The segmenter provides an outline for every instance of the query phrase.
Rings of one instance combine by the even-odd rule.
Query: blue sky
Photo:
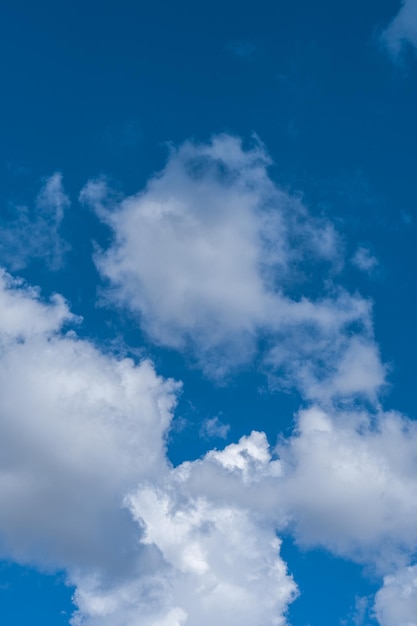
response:
[[[26,2],[2,2],[0,25],[1,74],[0,209],[0,615],[7,626],[26,624],[89,626],[285,626],[417,626],[417,435],[413,368],[417,340],[414,280],[416,203],[414,154],[417,131],[417,0],[352,2],[152,2]]]

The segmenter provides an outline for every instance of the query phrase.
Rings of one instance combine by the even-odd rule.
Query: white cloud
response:
[[[258,624],[284,625],[286,621],[283,615],[296,593],[296,587],[279,555],[280,543],[274,532],[274,528],[259,522],[256,515],[236,507],[213,505],[202,496],[184,501],[180,488],[176,487],[173,494],[157,493],[152,489],[140,491],[129,500],[135,514],[145,525],[145,542],[158,546],[169,565],[169,576],[173,581],[175,601],[187,617],[187,626],[210,626],[215,622],[237,626],[251,626]]]
[[[75,626],[161,625],[204,626],[216,622],[252,626],[259,623],[285,624],[286,610],[298,591],[279,554],[280,543],[275,534],[276,529],[292,528],[297,540],[305,545],[325,547],[334,553],[375,567],[379,574],[385,574],[384,583],[375,600],[375,612],[381,626],[415,626],[417,577],[415,568],[405,567],[417,547],[416,468],[417,430],[415,423],[394,413],[380,414],[372,420],[365,413],[330,415],[317,408],[300,412],[297,434],[277,447],[278,458],[272,455],[265,435],[257,431],[222,450],[210,450],[202,460],[187,462],[130,492],[125,501],[142,530],[141,541],[143,551],[134,576],[110,580],[87,573],[72,578],[77,584],[76,600],[79,610],[72,621]],[[367,612],[368,600],[363,598],[358,601],[353,621],[360,624]]]
[[[376,613],[381,626],[414,626],[417,580],[416,568],[405,568],[406,575],[398,575],[398,569],[407,565],[417,549],[417,508],[415,497],[417,486],[417,424],[393,412],[374,415],[364,413],[338,413],[331,415],[318,408],[311,408],[300,412],[297,432],[290,438],[281,442],[276,450],[278,457],[272,456],[265,434],[255,432],[220,451],[212,450],[201,460],[179,466],[173,473],[168,493],[147,492],[151,500],[182,494],[179,505],[166,505],[181,528],[167,529],[160,513],[164,506],[152,506],[153,518],[142,501],[144,521],[154,531],[148,537],[161,548],[168,562],[175,562],[178,569],[195,568],[199,576],[205,577],[205,551],[188,533],[192,517],[197,527],[201,520],[200,513],[209,502],[215,511],[230,509],[249,512],[267,529],[291,529],[299,543],[309,547],[323,546],[334,554],[371,566],[378,575],[385,575],[384,585],[376,598]],[[358,604],[355,619],[359,624],[367,608],[367,600],[362,598]]]
[[[269,347],[265,362],[285,381],[300,386],[306,397],[329,399],[331,395],[361,393],[374,397],[376,389],[384,382],[384,373],[373,338],[369,303],[359,296],[350,294],[332,284],[331,275],[342,263],[341,240],[328,220],[311,216],[299,199],[284,192],[270,179],[267,168],[271,161],[260,143],[245,151],[239,139],[222,134],[207,144],[186,143],[172,151],[165,169],[151,179],[142,193],[126,198],[116,197],[102,180],[89,182],[81,193],[81,200],[92,204],[100,218],[110,226],[114,235],[113,243],[96,257],[97,266],[109,283],[109,298],[127,307],[136,314],[143,328],[156,343],[192,353],[206,373],[222,378],[232,368],[254,358],[261,336]],[[302,288],[313,267],[320,278],[309,290],[318,292],[314,298],[293,296],[294,284]],[[364,379],[345,371],[355,352],[362,369],[366,366],[370,374]],[[359,337],[353,347],[348,344],[356,335],[353,326],[359,328]]]
[[[151,337],[159,343],[182,349],[190,342],[204,353],[217,350],[220,346],[233,351],[237,360],[245,359],[252,355],[258,326],[265,322],[266,308],[273,303],[266,285],[266,276],[273,264],[285,270],[286,262],[283,237],[273,245],[272,238],[280,226],[281,217],[262,210],[261,203],[266,201],[272,189],[265,170],[267,158],[260,146],[247,153],[242,150],[237,140],[225,136],[206,146],[194,146],[188,143],[172,153],[163,173],[151,180],[143,193],[123,200],[114,210],[107,210],[97,201],[98,195],[106,193],[101,183],[90,183],[83,191],[82,198],[92,201],[102,218],[109,223],[115,234],[115,245],[96,259],[100,270],[113,283],[115,297],[140,314],[142,324]],[[264,255],[264,242],[268,250]]]
[[[387,413],[372,417],[364,413],[342,413],[331,416],[316,408],[311,408],[300,413],[297,434],[278,447],[283,470],[283,478],[279,487],[279,494],[295,524],[295,534],[299,541],[307,545],[322,545],[337,554],[374,565],[382,572],[389,572],[393,566],[406,563],[417,547],[417,505],[415,497],[417,486],[417,424],[395,413]]]
[[[379,264],[377,258],[371,254],[368,248],[360,245],[356,251],[351,260],[353,264],[360,270],[366,273],[371,274],[377,268]]]
[[[374,415],[363,412],[341,412],[329,414],[316,406],[300,412],[296,430],[292,437],[281,441],[273,454],[264,433],[256,432],[221,450],[210,450],[203,459],[181,465],[175,470],[176,480],[185,486],[178,490],[196,499],[201,496],[219,507],[232,506],[256,513],[263,523],[278,530],[291,529],[298,542],[306,546],[323,546],[335,554],[373,566],[381,574],[386,574],[407,563],[417,548],[417,507],[415,496],[417,485],[417,426],[415,422],[393,412]]]
[[[79,584],[76,600],[80,610],[73,624],[83,623],[89,626],[118,624],[152,626],[156,624],[186,624],[190,626],[211,626],[215,621],[233,626],[252,626],[263,623],[279,626],[286,624],[284,613],[296,594],[296,587],[279,555],[280,543],[271,528],[266,528],[249,513],[233,507],[214,507],[202,498],[191,500],[182,497],[182,503],[177,501],[178,493],[170,494],[145,488],[130,498],[131,507],[145,531],[144,542],[158,551],[163,558],[158,570],[110,590],[96,584]]]
[[[44,181],[44,184],[36,199],[35,208],[31,210],[25,206],[16,207],[17,215],[16,220],[4,222],[0,226],[0,255],[3,263],[8,265],[11,270],[19,270],[27,266],[34,259],[41,259],[51,270],[58,270],[62,265],[65,253],[69,250],[69,246],[60,235],[60,228],[65,212],[70,206],[70,201],[63,188],[61,175],[58,171]]]
[[[212,450],[201,460],[182,464],[164,477],[142,486],[128,496],[127,503],[143,529],[142,544],[155,551],[148,555],[146,568],[135,578],[109,587],[96,577],[79,580],[76,600],[81,609],[73,624],[85,616],[87,626],[114,626],[118,623],[147,625],[176,623],[183,625],[211,624],[215,621],[231,624],[284,623],[285,610],[296,594],[296,587],[279,555],[279,544],[274,531],[291,527],[299,543],[311,546],[321,545],[334,553],[375,567],[379,574],[390,572],[376,598],[375,610],[381,626],[415,624],[409,616],[414,616],[416,579],[415,568],[404,569],[408,576],[398,574],[398,568],[406,565],[417,547],[416,466],[417,431],[415,423],[393,413],[378,415],[373,424],[366,414],[329,415],[317,408],[300,413],[298,433],[278,446],[279,458],[272,456],[265,434],[256,432],[221,450]],[[359,623],[367,607],[363,598],[358,605],[355,620]]]
[[[225,423],[220,420],[218,416],[204,420],[201,426],[200,431],[200,436],[208,438],[217,438],[226,439],[230,429],[230,425]]]
[[[143,532],[141,541],[144,552],[135,578],[109,584],[98,576],[77,577],[76,603],[80,609],[73,619],[74,625],[98,626],[135,625],[145,626],[166,625],[208,626],[216,622],[239,626],[252,626],[263,623],[279,626],[286,624],[285,614],[289,604],[297,596],[297,588],[280,555],[280,542],[275,533],[275,520],[263,512],[261,507],[253,506],[262,491],[265,497],[265,485],[261,485],[262,479],[275,478],[279,473],[279,463],[271,459],[265,434],[256,432],[221,451],[212,451],[202,460],[182,464],[161,479],[143,484],[127,496],[126,503]]]
[[[405,568],[393,575],[385,577],[383,586],[376,596],[375,607],[375,612],[378,620],[381,626],[417,626],[417,566]]]
[[[417,47],[417,0],[403,0],[401,7],[398,13],[389,25],[382,35],[382,41],[387,47],[391,55],[395,58],[399,55],[406,44]]]
[[[352,615],[353,624],[356,626],[366,626],[366,619],[369,614],[369,598],[365,596],[360,597],[356,597],[355,602],[355,607],[354,611]]]
[[[266,357],[265,362],[270,372],[277,377],[273,382],[281,388],[297,386],[305,399],[325,405],[341,399],[352,399],[365,398],[374,403],[378,401],[378,393],[385,382],[386,369],[381,361],[378,348],[373,335],[370,303],[357,296],[351,296],[343,291],[332,298],[313,304],[307,301],[301,301],[289,309],[288,317],[282,325],[282,331],[275,336],[273,345]]]

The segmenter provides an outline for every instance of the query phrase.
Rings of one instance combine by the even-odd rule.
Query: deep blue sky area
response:
[[[201,457],[208,449],[236,441],[254,428],[265,431],[271,443],[291,432],[296,411],[306,404],[295,389],[268,391],[265,378],[255,362],[222,382],[210,382],[189,357],[157,345],[142,333],[126,311],[96,305],[100,278],[92,260],[94,245],[106,246],[111,235],[89,208],[77,201],[80,191],[89,179],[104,175],[118,191],[131,195],[143,189],[150,177],[165,165],[170,144],[178,145],[188,139],[206,142],[217,132],[238,135],[247,146],[256,133],[271,157],[270,177],[286,191],[299,196],[313,215],[329,218],[340,232],[347,261],[340,278],[345,287],[374,301],[375,335],[390,373],[382,404],[415,418],[416,291],[412,285],[417,265],[415,167],[417,132],[417,61],[411,49],[393,62],[381,41],[381,34],[401,8],[399,0],[333,1],[328,0],[189,1],[164,2],[75,0],[48,1],[2,0],[0,8],[0,214],[3,225],[12,222],[18,205],[32,206],[44,178],[60,171],[72,206],[63,219],[63,232],[71,247],[64,267],[50,273],[38,259],[16,272],[32,284],[40,285],[45,296],[61,292],[84,319],[78,332],[108,350],[116,338],[131,356],[151,356],[159,374],[183,380],[184,385],[167,446],[172,464]],[[291,626],[373,626],[372,600],[355,609],[357,598],[371,598],[380,585],[373,572],[319,550],[300,549],[289,536],[283,543],[283,554],[302,592],[288,613]],[[69,623],[72,589],[65,586],[64,574],[40,574],[34,569],[4,561],[0,571],[0,622],[6,626],[57,626]],[[201,434],[201,422],[215,417],[230,425],[226,440],[209,441]],[[368,276],[349,262],[358,246],[365,246],[378,260],[378,267]],[[315,290],[323,278],[308,275],[308,289]]]

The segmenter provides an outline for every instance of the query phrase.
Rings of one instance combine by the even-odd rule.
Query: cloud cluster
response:
[[[71,583],[76,585],[74,625],[113,626],[134,624],[191,626],[219,621],[250,626],[261,623],[286,624],[285,612],[298,591],[280,556],[276,531],[292,528],[300,543],[324,546],[336,553],[371,564],[394,577],[416,548],[417,510],[413,501],[416,489],[417,435],[414,424],[395,414],[376,415],[372,424],[368,413],[326,413],[317,407],[300,412],[297,432],[271,452],[266,436],[257,431],[222,450],[210,450],[203,459],[171,468],[165,456],[165,436],[171,420],[178,384],[158,377],[148,361],[138,364],[108,356],[67,328],[78,321],[58,295],[49,303],[41,301],[39,293],[3,273],[0,288],[1,349],[0,370],[1,453],[0,496],[3,506],[0,515],[1,546],[3,554],[21,561],[66,568]],[[381,624],[389,624],[390,591],[394,578],[386,578],[376,602]]]
[[[165,438],[171,419],[179,384],[158,377],[149,361],[136,365],[128,359],[120,360],[106,355],[65,327],[78,322],[58,295],[50,303],[42,301],[37,290],[31,289],[3,272],[0,285],[0,461],[0,530],[2,555],[24,562],[67,569],[69,581],[77,587],[75,598],[78,608],[72,624],[133,625],[211,624],[215,620],[232,624],[270,623],[279,626],[285,623],[284,614],[297,589],[281,558],[273,525],[265,526],[258,517],[239,505],[220,505],[203,492],[196,498],[181,487],[180,475],[170,468],[165,451]]]
[[[295,433],[271,451],[264,433],[255,432],[222,450],[211,450],[202,459],[181,465],[173,471],[168,494],[185,494],[194,501],[211,502],[219,510],[235,508],[261,519],[263,527],[278,532],[291,531],[297,542],[305,547],[323,547],[332,553],[364,564],[385,580],[376,597],[375,612],[381,626],[415,626],[417,590],[415,567],[411,566],[417,547],[417,508],[415,500],[417,485],[417,426],[415,422],[393,412],[373,414],[362,411],[354,413],[326,413],[317,406],[299,412]],[[170,549],[174,550],[175,557],[188,560],[205,571],[201,548],[188,534],[186,544],[190,550],[178,554],[170,542],[182,536],[180,529],[167,530],[163,524],[148,535],[156,544],[160,543],[170,559]],[[147,510],[139,493],[132,499],[140,509]],[[147,496],[154,502],[163,496],[148,489]],[[182,507],[179,518],[188,528]],[[156,523],[154,518],[149,522],[145,512],[145,525]]]
[[[298,588],[280,555],[279,533],[290,531],[301,545],[326,547],[331,552],[371,566],[384,581],[374,606],[381,626],[392,626],[398,600],[405,597],[402,620],[409,626],[415,601],[413,555],[417,549],[417,431],[415,423],[400,415],[381,410],[378,393],[386,378],[373,331],[371,302],[342,288],[337,281],[343,262],[341,239],[327,219],[311,214],[299,199],[281,190],[268,175],[269,158],[258,140],[247,150],[237,138],[222,134],[207,144],[186,143],[171,152],[166,166],[137,196],[117,197],[103,180],[89,181],[80,196],[112,230],[113,242],[96,256],[96,264],[107,281],[109,301],[129,308],[152,341],[188,353],[210,376],[220,376],[255,359],[274,385],[298,388],[306,405],[298,412],[295,432],[272,449],[265,434],[256,430],[221,450],[211,449],[200,459],[172,467],[166,455],[166,441],[180,384],[157,375],[151,362],[116,358],[74,332],[79,322],[60,295],[43,302],[38,291],[1,272],[0,285],[0,553],[20,561],[67,569],[69,583],[76,585],[73,626],[203,626],[217,622],[234,626],[283,625]],[[226,437],[228,426],[215,417],[202,424],[202,435]],[[62,181],[58,177],[38,198],[39,207],[49,206]]]
[[[5,222],[0,225],[0,256],[2,264],[6,264],[12,271],[20,270],[36,259],[40,260],[45,263],[50,270],[57,270],[62,266],[66,253],[69,249],[68,243],[62,238],[60,231],[65,212],[70,206],[70,201],[63,188],[61,173],[57,172],[46,179],[36,199],[34,209],[23,206],[16,207],[17,216],[14,220]]]

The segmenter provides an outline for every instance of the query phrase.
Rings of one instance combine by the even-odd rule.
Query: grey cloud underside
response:
[[[132,524],[121,506],[124,491],[135,486],[142,477],[165,468],[164,434],[169,426],[177,384],[157,377],[150,363],[144,362],[136,366],[129,360],[118,361],[106,356],[71,332],[62,334],[62,324],[72,319],[64,300],[58,298],[48,304],[42,303],[36,294],[15,283],[3,273],[0,299],[1,319],[0,402],[1,498],[0,525],[5,554],[18,559],[27,559],[60,567],[71,565],[77,566],[124,559],[123,550],[132,551]]]
[[[0,499],[0,546],[3,555],[17,560],[66,569],[69,582],[76,586],[73,626],[209,626],[216,622],[233,626],[285,626],[287,608],[297,595],[297,586],[280,555],[279,532],[290,530],[300,544],[324,548],[372,567],[383,581],[374,606],[381,626],[392,626],[397,605],[404,597],[400,626],[411,626],[417,591],[412,556],[417,547],[417,432],[413,421],[381,408],[378,393],[386,378],[373,333],[371,304],[359,294],[351,294],[337,283],[343,259],[339,235],[325,218],[311,216],[302,202],[279,189],[268,175],[268,157],[259,142],[246,150],[237,138],[222,135],[206,145],[185,144],[171,153],[166,167],[136,196],[117,200],[102,180],[88,183],[81,196],[113,230],[114,242],[95,259],[109,283],[109,300],[130,308],[153,341],[190,353],[211,377],[230,372],[254,359],[261,337],[266,348],[257,358],[275,385],[297,387],[309,406],[299,411],[294,434],[272,450],[264,433],[255,431],[221,450],[212,449],[202,458],[173,468],[166,457],[166,441],[180,384],[157,375],[152,364],[111,357],[76,335],[78,321],[60,295],[44,303],[38,291],[2,272],[0,286]],[[214,418],[203,426],[207,436],[222,436],[222,420]],[[321,277],[312,285],[307,280],[311,269]],[[293,284],[310,296],[294,298]]]

